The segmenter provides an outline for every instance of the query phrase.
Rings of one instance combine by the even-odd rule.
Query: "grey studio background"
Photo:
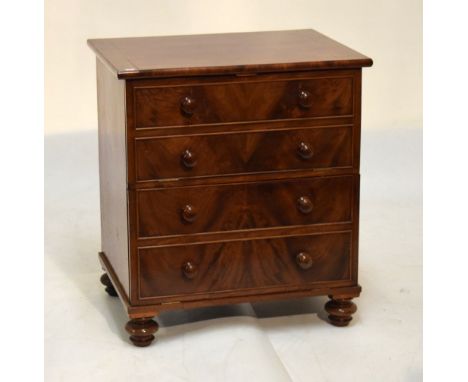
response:
[[[45,343],[46,381],[134,381],[418,381],[422,380],[422,69],[422,5],[420,1],[288,1],[135,1],[47,0],[45,4],[46,18],[45,100],[46,104],[45,145],[45,264],[46,272]],[[126,317],[120,302],[107,296],[99,282],[100,270],[97,255],[100,245],[100,233],[95,62],[93,54],[86,45],[86,38],[233,32],[313,28],[373,58],[374,66],[363,71],[362,168],[360,250],[360,283],[363,287],[355,318],[349,328],[335,328],[323,322],[325,297],[259,304],[244,304],[163,314],[158,320],[160,327],[155,343],[150,348],[138,349],[131,345],[123,328]]]

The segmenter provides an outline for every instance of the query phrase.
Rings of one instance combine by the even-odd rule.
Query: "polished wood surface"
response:
[[[329,296],[330,300],[325,304],[325,310],[329,313],[328,317],[329,321],[332,325],[341,327],[349,324],[352,319],[352,315],[357,311],[357,306],[351,301],[353,297],[336,295],[334,296]]]
[[[187,178],[220,175],[228,175],[306,169],[310,170],[352,167],[352,126],[340,126],[338,127],[308,128],[291,128],[282,130],[254,132],[206,134],[156,138],[152,137],[136,139],[135,146],[137,182],[173,178]]]
[[[217,232],[327,223],[351,222],[351,217],[354,176],[341,176],[339,177],[325,177],[295,180],[202,186],[156,189],[143,189],[137,191],[138,238],[210,232]]]
[[[157,80],[137,83],[133,87],[136,128],[166,127],[188,125],[212,124],[266,120],[345,116],[353,114],[353,76],[338,73],[333,75],[326,73],[319,77],[304,74],[303,78],[278,75],[274,80],[264,79],[259,75],[255,78],[241,79],[220,82],[207,79],[198,83],[189,84],[183,83],[175,83],[171,87]],[[307,93],[307,101],[300,97]]]
[[[150,299],[139,303],[131,302],[128,296],[124,293],[121,285],[104,253],[99,254],[99,259],[104,269],[108,274],[119,295],[126,312],[130,318],[139,318],[152,317],[156,316],[162,312],[174,310],[188,309],[230,304],[235,304],[251,302],[261,302],[281,300],[314,296],[325,296],[333,293],[344,294],[349,297],[358,297],[361,292],[361,287],[354,282],[345,283],[341,281],[339,284],[335,283],[315,284],[306,288],[282,288],[278,290],[269,291],[267,290],[261,294],[255,293],[254,289],[241,294],[235,291],[222,292],[214,296],[209,294],[202,295],[198,298],[185,300],[169,297],[162,302],[154,301]]]
[[[128,321],[125,327],[126,331],[130,334],[129,338],[134,345],[140,347],[145,347],[150,345],[155,338],[154,335],[158,330],[159,326],[152,318],[144,317],[140,318],[135,318]]]
[[[131,320],[125,326],[135,346],[147,346],[152,342],[158,327],[153,317],[164,311],[216,305],[321,295],[329,295],[331,299],[326,306],[331,324],[346,326],[357,308],[351,299],[359,296],[361,289],[358,282],[359,181],[361,97],[361,67],[371,65],[371,60],[311,30],[201,36],[93,40],[89,42],[98,55],[98,80],[101,195],[103,249],[99,257],[105,273],[101,279],[109,294],[119,296]]]
[[[216,293],[222,291],[236,290],[241,293],[243,289],[254,289],[258,294],[263,289],[281,288],[285,286],[307,286],[311,284],[347,280],[351,279],[350,264],[351,236],[349,232],[278,239],[236,241],[203,245],[179,246],[156,248],[142,248],[138,251],[139,261],[140,299],[189,295],[193,298],[200,293]],[[311,258],[304,261],[296,259],[300,253]]]
[[[97,39],[88,40],[88,44],[101,59],[122,79],[169,76],[188,76],[212,74],[245,73],[255,73],[349,67],[356,68],[373,65],[371,59],[312,29],[301,30],[198,35]]]
[[[109,257],[126,293],[130,291],[128,251],[127,175],[126,138],[125,91],[125,84],[117,79],[98,59],[96,63],[97,71],[98,128],[99,148],[100,205],[101,217],[101,248]]]

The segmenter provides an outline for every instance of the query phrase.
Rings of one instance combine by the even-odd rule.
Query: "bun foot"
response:
[[[332,325],[342,327],[347,326],[352,319],[352,315],[357,311],[357,306],[352,302],[352,298],[336,296],[329,296],[330,300],[325,304],[325,310],[329,313],[328,317],[329,321]]]
[[[135,346],[141,347],[145,347],[150,345],[155,338],[153,334],[157,331],[159,326],[155,321],[150,318],[135,318],[137,319],[132,319],[127,323],[125,327],[126,331],[130,334],[130,339]]]
[[[117,297],[118,296],[116,291],[110,279],[106,273],[105,273],[101,276],[100,281],[104,286],[106,286],[105,290],[109,295],[113,297]]]

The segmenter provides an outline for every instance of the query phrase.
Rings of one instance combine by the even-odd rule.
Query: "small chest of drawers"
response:
[[[346,326],[357,308],[352,299],[360,294],[358,279],[359,177],[361,92],[361,67],[372,65],[372,60],[312,30],[88,40],[97,57],[102,248],[99,258],[105,272],[101,279],[108,293],[121,299],[130,319],[126,326],[132,342],[138,346],[150,345],[159,325],[152,319],[162,311],[223,304],[324,295],[331,297],[325,306],[331,323],[338,326]]]

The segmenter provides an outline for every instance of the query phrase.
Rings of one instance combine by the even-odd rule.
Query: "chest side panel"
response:
[[[97,60],[97,75],[99,158],[100,188],[101,222],[101,248],[111,264],[123,288],[128,296],[129,290],[129,277],[127,201],[127,168],[126,143],[125,94],[125,83],[114,76],[101,61]]]

